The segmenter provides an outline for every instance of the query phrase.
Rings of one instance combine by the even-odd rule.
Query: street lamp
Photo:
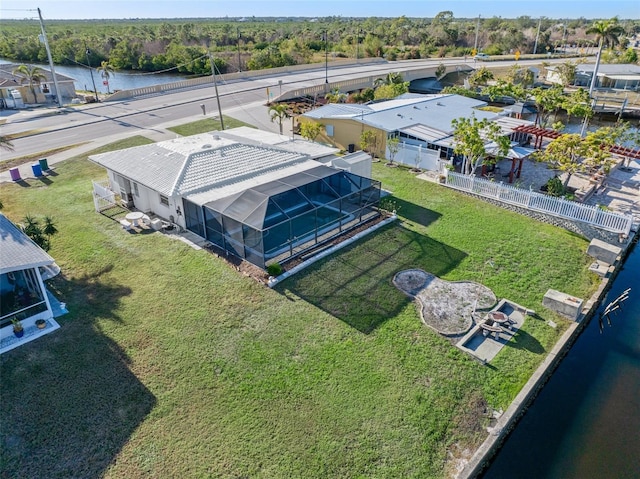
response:
[[[94,93],[96,102],[98,102],[99,101],[96,87],[92,69],[90,62],[91,49],[87,48],[85,43],[85,50],[87,65],[89,69],[91,77]]]
[[[327,30],[324,31],[325,52],[325,84],[328,84],[328,37]]]

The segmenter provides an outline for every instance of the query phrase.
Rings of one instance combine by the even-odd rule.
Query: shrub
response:
[[[549,179],[546,184],[546,190],[549,195],[558,197],[563,196],[565,192],[563,184],[559,177],[555,176]]]
[[[283,269],[281,265],[278,263],[272,263],[274,264],[270,264],[267,268],[267,271],[270,276],[277,276],[283,273]]]

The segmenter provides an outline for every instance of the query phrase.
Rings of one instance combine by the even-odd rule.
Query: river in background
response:
[[[509,437],[489,468],[482,477],[486,479],[508,478],[531,479],[628,479],[640,477],[640,248],[636,246],[628,258],[597,313],[583,332]],[[615,299],[627,288],[631,288],[629,299],[623,303],[622,313],[611,315],[611,327],[604,321],[601,334],[598,317],[604,306]]]
[[[189,78],[183,75],[168,73],[146,73],[118,72],[111,74],[109,80],[109,89],[112,93],[115,90],[125,90],[175,82]],[[90,72],[87,67],[77,66],[54,65],[56,73],[73,78],[76,90],[84,90],[93,91],[93,85]],[[98,93],[107,93],[107,88],[103,83],[103,79],[94,67],[93,72],[93,77]],[[20,63],[9,60],[0,58],[0,63]],[[50,70],[49,64],[35,64],[45,69]]]

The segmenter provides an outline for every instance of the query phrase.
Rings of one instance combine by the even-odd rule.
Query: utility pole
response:
[[[222,114],[221,107],[218,90],[217,84],[216,73],[216,69],[214,59],[212,53],[208,48],[208,53],[210,61],[213,79],[217,104],[219,115],[221,126],[221,130],[224,131],[224,120]]]
[[[480,17],[480,15],[478,15],[478,17],[476,25],[475,39],[474,46],[474,51],[477,53],[479,33]]]
[[[99,100],[96,87],[92,68],[90,62],[90,58],[89,56],[91,53],[90,49],[87,46],[85,41],[85,53],[86,55],[87,65],[89,69],[93,87],[96,102],[99,102]]]
[[[325,84],[328,84],[328,33],[326,29],[325,29],[324,33],[325,47]]]
[[[241,61],[240,44],[241,34],[238,26],[237,31],[237,43],[238,63],[238,72],[240,72],[242,71],[241,66]]]
[[[59,88],[52,58],[51,53],[46,34],[40,8],[37,8],[41,30],[41,36],[40,40],[44,43],[48,59],[50,69],[55,87],[56,95],[56,99],[59,107],[63,106],[62,104],[61,93]]]
[[[542,18],[544,17],[540,17],[538,26],[537,31],[534,47],[533,52],[534,56],[536,54],[537,50],[538,43],[541,26]]]

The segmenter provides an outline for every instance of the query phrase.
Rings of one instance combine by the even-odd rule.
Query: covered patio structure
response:
[[[523,166],[524,159],[529,157],[536,150],[529,148],[517,145],[517,143],[513,142],[510,147],[505,157],[511,161],[511,166],[509,172],[501,176],[509,178],[509,183],[513,182],[514,178],[520,178]],[[484,148],[488,156],[496,156],[499,146],[492,142]],[[483,167],[483,177],[485,174],[483,165]]]

